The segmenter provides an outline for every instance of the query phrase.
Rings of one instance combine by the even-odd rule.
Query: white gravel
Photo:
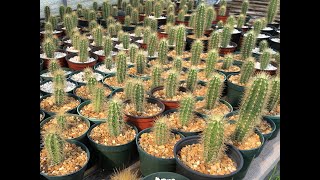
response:
[[[67,46],[66,51],[76,53],[80,51],[77,50],[73,48],[75,47],[71,46],[70,47],[68,46]],[[92,48],[88,47],[88,51],[92,50],[90,49]]]
[[[269,31],[274,30],[270,27],[265,27],[265,28],[261,30],[265,31]]]
[[[115,73],[116,71],[116,67],[112,67],[111,69],[107,69],[105,65],[104,64],[100,64],[102,65],[97,66],[96,70],[106,73]]]
[[[119,38],[111,38],[112,41],[116,41],[117,43],[118,39]]]
[[[86,82],[84,79],[84,72],[81,72],[74,74],[69,78],[77,82],[83,83],[87,83]],[[97,81],[99,81],[103,79],[103,76],[101,74],[94,72],[94,75]]]
[[[243,26],[241,27],[243,28],[247,28],[249,27],[245,25]],[[238,25],[234,25],[235,29],[237,26]],[[217,26],[216,25],[216,27],[217,27]]]
[[[155,180],[176,180],[174,178],[170,179],[163,178],[155,177]]]
[[[259,47],[255,47],[252,51],[254,53],[258,54],[262,54],[260,51]],[[276,54],[276,50],[275,52],[272,48],[271,50],[271,54]]]
[[[57,59],[62,58],[66,56],[66,53],[60,52],[54,52],[54,58]],[[40,54],[40,58],[47,58],[46,54],[45,53],[41,53],[43,54]]]
[[[104,56],[104,50],[97,50],[99,51],[95,51],[94,54],[101,56]],[[114,56],[118,53],[116,52],[111,51],[111,56]]]
[[[50,81],[45,83],[41,85],[40,86],[40,90],[48,93],[53,93],[53,83],[54,82]],[[69,81],[66,81],[65,87],[64,90],[65,92],[69,92],[76,88],[76,84],[73,83]]]
[[[141,40],[137,40],[136,42],[140,44],[144,43],[143,42],[142,38]]]
[[[233,34],[238,34],[242,32],[238,31],[240,30],[234,29],[232,33]],[[222,29],[218,29],[217,32],[222,32],[224,30]]]
[[[89,63],[95,61],[95,58],[91,57],[88,57],[88,60],[85,62],[80,62],[79,60],[79,56],[75,56],[71,58],[68,60],[74,63]]]
[[[280,43],[280,38],[272,38],[271,41],[278,43]]]
[[[52,76],[51,72],[47,72],[40,75],[42,77],[52,77]],[[65,75],[66,76],[72,73],[72,71],[67,71],[63,70]]]
[[[130,37],[135,37],[135,34],[133,33],[128,35],[132,36]]]
[[[64,41],[64,43],[68,43],[71,44],[72,43],[71,39]]]
[[[155,16],[148,16],[149,18],[154,19],[166,19],[166,17],[162,16],[158,17],[160,18],[155,18]]]
[[[276,70],[278,69],[271,64],[268,64],[267,68],[263,70]],[[255,64],[255,68],[260,70],[260,62],[256,62]]]
[[[122,42],[121,44],[116,44],[115,47],[116,49],[121,50],[129,50],[129,47],[128,49],[124,49],[123,46]]]
[[[229,44],[226,48],[233,48],[234,46]],[[222,48],[221,45],[220,48]]]
[[[93,38],[93,36],[91,35],[86,37],[90,40],[94,39]]]
[[[53,34],[57,34],[63,32],[61,31],[55,30],[54,29]],[[45,31],[42,31],[39,33],[44,34],[45,34]]]
[[[257,38],[259,39],[264,38],[269,38],[270,36],[263,34],[259,34]],[[244,37],[248,36],[247,35],[247,34],[248,33],[244,34]]]

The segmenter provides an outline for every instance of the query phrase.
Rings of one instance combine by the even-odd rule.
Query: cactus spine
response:
[[[206,20],[205,29],[207,30],[211,28],[212,26],[212,20],[213,22],[216,18],[216,13],[213,7],[211,6],[207,8],[206,16]]]
[[[267,21],[268,23],[272,23],[274,20],[278,10],[280,2],[280,0],[270,0],[268,7],[267,17]]]
[[[111,8],[112,8],[111,4],[108,3],[110,2],[105,1],[107,2],[103,2],[102,7],[102,16],[105,21],[111,14]]]
[[[175,22],[175,17],[174,13],[169,13],[167,16],[167,25],[169,23],[174,24]]]
[[[194,92],[196,88],[198,79],[197,74],[198,74],[198,70],[197,68],[193,66],[193,68],[192,66],[188,72],[188,75],[186,84],[186,88],[192,92]]]
[[[49,6],[45,6],[44,12],[45,14],[45,21],[48,22],[48,20],[51,14],[50,11],[50,7]]]
[[[52,29],[57,29],[58,20],[56,16],[50,16],[48,20],[48,22],[50,22],[52,26]]]
[[[104,50],[104,54],[106,58],[110,56],[111,54],[112,49],[113,47],[113,43],[110,36],[106,36],[104,40],[104,45],[103,43]]]
[[[176,57],[173,63],[173,66],[174,70],[178,71],[176,72],[181,72],[182,70],[182,59],[180,57]]]
[[[73,29],[77,28],[78,24],[78,16],[76,12],[72,12],[71,15],[71,17],[73,25]]]
[[[127,27],[131,25],[131,18],[128,14],[127,16],[126,14],[124,22],[124,26],[128,26]]]
[[[156,2],[158,3],[155,3],[154,8],[155,10],[154,15],[155,13],[155,18],[159,18],[162,14],[163,9],[162,8],[162,4],[161,6],[160,2]]]
[[[93,7],[92,5],[93,9],[93,10],[98,11],[98,4],[95,0],[93,3]]]
[[[221,37],[219,32],[218,31],[214,31],[214,33],[213,31],[209,39],[208,46],[208,50],[217,49],[219,49],[220,45]]]
[[[128,4],[125,9],[125,14],[127,15],[131,15],[132,9],[133,9],[131,5],[129,4]]]
[[[206,12],[205,4],[203,3],[201,3],[198,7],[197,9],[195,22],[195,26],[194,33],[196,38],[201,38],[203,36],[204,32],[204,28],[205,28],[204,26]]]
[[[240,77],[240,83],[245,84],[249,82],[249,80],[253,74],[255,69],[254,68],[255,61],[254,58],[250,57],[243,63],[243,64],[241,68]]]
[[[71,38],[72,43],[73,47],[77,50],[79,50],[80,46],[79,48],[80,44],[80,40],[81,36],[79,32],[76,32],[75,34],[74,32]]]
[[[197,65],[200,63],[200,56],[203,51],[203,46],[204,48],[202,41],[198,39],[197,40],[196,39],[192,45],[191,52],[192,56],[191,57],[191,64],[196,66]]]
[[[252,54],[252,49],[255,47],[256,39],[255,33],[252,30],[247,33],[247,34],[244,38],[241,48],[241,58],[244,60],[251,56]]]
[[[177,72],[175,71],[170,71],[166,82],[165,85],[165,94],[166,98],[172,98],[176,95],[178,88],[179,80],[179,76]]]
[[[134,44],[131,44],[129,50],[130,62],[135,63],[136,61],[138,49],[138,46]]]
[[[179,21],[180,21],[184,22],[185,18],[185,11],[182,9],[181,9],[178,14],[177,19]]]
[[[56,165],[60,163],[64,160],[65,157],[64,152],[64,141],[61,137],[61,136],[56,133],[49,133],[45,135],[44,140],[44,146],[48,154],[48,157],[52,165]]]
[[[226,6],[220,6],[219,11],[219,16],[226,16]]]
[[[223,81],[221,81],[219,74],[215,73],[214,73],[213,77],[209,80],[208,85],[208,86],[205,97],[205,108],[209,110],[212,110],[215,106],[219,100],[223,87]]]
[[[152,35],[151,33],[147,44],[148,55],[149,57],[153,57],[155,56],[155,52],[157,47],[157,39],[158,41],[156,33],[152,33]]]
[[[268,48],[268,42],[266,40],[262,40],[261,42],[260,40],[259,47],[259,52],[262,52]]]
[[[127,65],[126,58],[126,54],[122,51],[120,51],[117,55],[117,59],[116,63],[117,69],[116,75],[117,81],[119,84],[125,83],[124,82],[126,78]]]
[[[192,120],[193,116],[193,112],[195,104],[195,99],[192,94],[187,94],[183,99],[182,98],[180,102],[179,115],[179,119],[181,126],[189,125],[187,124]]]
[[[49,62],[48,67],[48,71],[52,74],[54,74],[54,72],[60,69],[61,69],[61,67],[57,60],[55,59],[51,59]]]
[[[271,89],[269,96],[267,107],[267,109],[269,112],[275,109],[278,104],[278,103],[280,100],[280,79],[277,75],[277,77],[271,79],[270,86],[269,84],[270,88],[270,91]]]
[[[139,11],[136,9],[134,9],[131,14],[132,22],[133,24],[137,25],[139,22]]]
[[[227,48],[230,43],[231,38],[233,30],[233,27],[229,25],[225,25],[222,31],[221,38],[221,47],[226,48]]]
[[[152,31],[157,32],[158,28],[158,20],[154,18],[151,18],[150,21],[150,27]]]
[[[164,144],[168,143],[169,139],[170,139],[170,135],[171,133],[169,128],[166,123],[167,118],[163,117],[159,119],[154,123],[153,131],[155,135],[155,143],[160,146],[160,145],[164,145]]]
[[[168,45],[170,46],[174,46],[175,44],[176,31],[176,27],[174,26],[173,26],[169,29],[168,36]]]
[[[93,35],[94,41],[96,46],[101,46],[103,45],[102,41],[103,43],[103,29],[100,25],[96,27],[93,31]]]
[[[132,101],[135,109],[138,114],[140,114],[144,112],[144,108],[145,96],[144,92],[145,92],[144,86],[141,80],[136,80],[138,81],[133,84],[132,95]]]
[[[161,39],[159,44],[159,48],[158,52],[159,60],[161,64],[166,64],[167,62],[168,45],[168,41],[165,39]]]
[[[205,73],[206,78],[209,78],[214,71],[214,68],[216,63],[219,56],[218,51],[215,49],[213,49],[208,52],[208,56],[206,64]]]
[[[65,13],[65,6],[62,5],[59,7],[59,11],[60,19],[63,20]]]
[[[151,75],[151,81],[152,83],[151,88],[157,87],[161,85],[162,84],[161,81],[161,77],[162,69],[161,65],[157,64],[153,67]]]
[[[143,42],[144,44],[148,44],[150,35],[151,35],[151,31],[150,27],[145,27],[144,29],[143,38]]]
[[[244,14],[240,14],[238,17],[237,22],[237,28],[242,28],[244,26],[245,22],[245,18],[246,18]]]
[[[87,38],[86,37],[82,37],[80,38],[79,47],[79,61],[82,62],[86,62],[88,59],[88,52],[89,42]]]
[[[177,25],[176,36],[176,45],[175,49],[178,56],[181,56],[183,53],[185,46],[185,35],[186,37],[185,26],[183,25],[179,25],[178,27]]]
[[[227,54],[224,58],[223,64],[221,68],[224,70],[228,70],[232,65],[234,60],[233,59],[233,55],[231,54]]]
[[[108,102],[108,115],[106,123],[107,123],[108,130],[109,134],[113,137],[116,137],[120,135],[122,131],[123,123],[124,125],[123,119],[122,104],[121,100],[112,98],[113,99]]]
[[[116,27],[115,24],[112,24],[108,25],[108,26],[107,30],[110,36],[114,36],[117,35]]]
[[[70,37],[72,36],[72,31],[74,27],[74,25],[71,15],[67,14],[64,16],[64,26],[66,27],[66,31],[69,38]]]
[[[223,116],[216,115],[212,115],[207,119],[209,119],[209,123],[204,131],[202,138],[203,152],[203,156],[206,163],[212,162],[216,162],[219,160],[225,149],[224,141],[225,143]]]
[[[55,44],[52,39],[46,39],[42,44],[43,49],[45,54],[47,58],[54,58],[54,53],[56,48]]]
[[[97,21],[93,20],[91,22],[90,20],[88,27],[89,25],[89,30],[92,32],[98,25]]]
[[[260,68],[261,70],[265,70],[269,64],[271,59],[272,54],[271,53],[271,49],[267,48],[269,49],[264,50],[260,56]]]
[[[107,58],[106,56],[104,62],[106,69],[111,69],[113,64],[113,61],[111,57],[109,55]]]
[[[145,73],[146,63],[146,58],[143,51],[139,51],[137,55],[136,62],[136,70],[137,74],[143,74]]]
[[[63,105],[65,100],[65,96],[64,87],[60,85],[56,86],[54,88],[53,98],[54,96],[54,103],[58,106],[59,106]]]
[[[241,15],[242,13],[245,17],[246,16],[248,9],[249,5],[249,1],[248,0],[244,0],[241,7]]]
[[[137,26],[134,31],[135,36],[138,37],[142,37],[143,27]]]
[[[196,14],[194,13],[192,13],[189,20],[188,25],[190,27],[194,29],[195,27],[195,22]]]
[[[90,10],[89,12],[87,21],[89,21],[89,22],[93,20],[96,20],[97,18],[96,12],[94,10]]]
[[[260,34],[260,30],[261,31],[263,27],[263,23],[262,23],[261,19],[256,19],[253,24],[253,31],[255,32],[255,36],[256,35]]]
[[[147,0],[145,3],[145,12],[146,16],[150,16],[152,12],[152,5],[153,7],[152,2],[151,0]]]
[[[92,97],[92,103],[94,110],[94,112],[98,113],[102,112],[103,108],[103,106],[105,99],[104,93],[105,91],[104,87],[100,84],[97,84],[94,89],[94,91]]]
[[[130,42],[130,37],[129,33],[124,33],[122,37],[122,41],[123,47],[126,51],[127,49],[128,51]]]

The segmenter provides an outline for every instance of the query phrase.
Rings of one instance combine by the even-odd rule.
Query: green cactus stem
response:
[[[219,32],[218,31],[214,31],[214,33],[213,31],[209,39],[208,46],[208,50],[210,50],[214,49],[218,50],[220,46],[221,36]]]
[[[180,25],[177,26],[176,35],[176,42],[175,47],[176,45],[175,49],[178,56],[181,56],[183,54],[185,47],[185,36],[186,38],[185,26],[180,24]]]
[[[112,98],[108,103],[108,115],[106,123],[107,123],[108,130],[109,134],[113,137],[116,137],[120,135],[122,131],[124,123],[123,118],[123,110],[122,103],[120,99]]]
[[[98,25],[98,24],[96,20],[93,20],[89,22],[89,31],[92,32],[94,28],[95,29]]]
[[[66,80],[64,72],[62,69],[60,69],[56,70],[53,74],[53,75],[52,79],[54,87],[58,87],[59,86],[64,87],[66,83]]]
[[[50,59],[48,66],[48,71],[52,74],[54,74],[54,72],[60,69],[61,69],[61,67],[58,61],[59,60],[54,59]]]
[[[203,3],[201,3],[198,7],[196,12],[195,25],[194,34],[196,38],[201,38],[203,36],[204,32],[205,25],[206,11],[206,5]]]
[[[146,16],[150,16],[152,12],[153,6],[152,8],[153,4],[151,0],[147,0],[145,3],[145,12]]]
[[[50,16],[48,20],[48,22],[50,22],[52,26],[52,29],[57,29],[58,21],[57,17],[55,16]]]
[[[50,7],[49,6],[45,6],[44,10],[45,18],[45,22],[48,22],[49,17],[51,16]]]
[[[204,48],[203,42],[201,40],[197,39],[197,41],[196,39],[192,45],[191,50],[192,57],[191,55],[191,64],[195,66],[199,65],[200,63],[200,56],[203,51],[203,46]]]
[[[162,14],[163,11],[162,6],[160,2],[156,2],[154,6],[155,13],[154,11],[155,18],[159,18]]]
[[[260,35],[260,32],[263,28],[263,21],[262,23],[261,19],[256,19],[253,24],[253,32],[254,30],[256,37],[259,33]]]
[[[151,81],[152,83],[151,88],[157,87],[161,85],[162,85],[161,75],[162,71],[163,71],[161,65],[159,64],[155,64],[157,65],[153,66],[151,74]]]
[[[126,78],[127,65],[126,58],[127,55],[126,54],[124,51],[120,51],[117,55],[116,60],[117,58],[116,63],[117,70],[116,73],[117,82],[120,84],[124,83]]]
[[[158,51],[158,58],[161,64],[167,64],[167,60],[168,46],[168,41],[165,39],[161,39],[159,44]]]
[[[133,24],[137,25],[139,22],[139,11],[137,9],[133,9],[132,13],[131,14],[132,24]]]
[[[218,13],[219,11],[219,16],[226,16],[226,6],[220,6],[219,10]]]
[[[143,42],[144,44],[148,44],[150,35],[151,35],[151,28],[150,27],[146,27],[144,28],[143,37]]]
[[[65,157],[64,148],[65,141],[62,138],[58,133],[47,133],[44,138],[44,148],[46,149],[48,157],[49,160],[52,165],[56,165],[59,164],[64,161]]]
[[[102,46],[103,44],[103,31],[104,31],[102,27],[99,25],[95,28],[94,28],[92,32],[95,44],[95,46]]]
[[[113,46],[113,41],[112,41],[110,36],[106,36],[104,39],[103,48],[104,46],[104,54],[106,58],[110,56],[111,56],[111,54]]]
[[[55,44],[52,39],[47,39],[42,43],[42,47],[45,54],[47,58],[54,58],[54,55],[56,48]]]
[[[125,84],[124,89],[124,91],[125,99],[130,100],[132,100],[133,86],[135,82],[135,79],[128,79]]]
[[[87,38],[86,37],[82,37],[80,38],[79,47],[79,60],[80,62],[84,62],[88,61],[89,51],[88,53],[89,42]]]
[[[103,2],[102,7],[102,16],[105,21],[111,14],[111,8],[112,8],[111,4],[107,1],[105,2]]]
[[[145,55],[143,51],[139,51],[137,54],[136,63],[136,70],[137,74],[143,74],[145,73],[146,65],[146,59]]]
[[[167,16],[167,25],[168,23],[175,24],[175,14],[173,13],[169,13]]]
[[[205,97],[205,108],[209,110],[210,110],[214,109],[217,103],[218,102],[222,92],[224,84],[223,85],[223,81],[221,81],[220,76],[218,73],[213,73],[212,77],[209,81],[207,86],[208,86]]]
[[[48,23],[45,23],[45,32],[53,32],[53,27],[51,23],[50,22],[46,22]]]
[[[132,94],[132,102],[134,106],[135,110],[138,114],[142,114],[144,111],[145,95],[145,91],[143,83],[141,80],[137,80],[133,85]]]
[[[69,125],[66,119],[66,116],[64,112],[62,111],[58,113],[57,112],[56,118],[58,131],[59,129],[60,131],[61,132],[68,129],[68,125]]]
[[[173,63],[173,69],[177,71],[177,72],[181,72],[182,70],[182,59],[180,57],[176,57]]]
[[[212,25],[212,21],[216,20],[216,13],[213,7],[211,6],[209,6],[206,11],[206,17],[205,28],[206,30],[211,29]]]
[[[112,67],[113,66],[113,62],[112,57],[108,56],[109,57],[105,57],[104,63],[107,70],[108,68],[110,70]]]
[[[261,42],[260,40],[259,47],[259,52],[262,52],[267,49],[269,45],[268,44],[267,40],[262,40]]]
[[[275,109],[277,106],[280,100],[280,80],[279,76],[277,76],[271,79],[269,87],[270,87],[270,92],[268,101],[267,105],[267,109],[269,112],[275,110]]]
[[[209,78],[211,76],[215,69],[214,68],[216,63],[219,56],[219,54],[217,50],[215,49],[213,49],[208,52],[208,56],[206,61],[205,74],[206,78]]]
[[[188,94],[184,96],[180,101],[179,115],[179,119],[181,126],[186,126],[193,118],[193,111],[195,108],[195,99],[192,94]]]
[[[183,9],[179,11],[177,18],[178,21],[180,21],[184,22],[185,18],[185,11]]]
[[[234,58],[233,60],[233,55],[232,54],[229,54],[225,55],[223,62],[223,64],[221,68],[224,70],[228,70],[233,64]]]
[[[63,20],[65,13],[65,7],[66,6],[62,5],[59,7],[59,15],[61,20]]]
[[[240,29],[244,26],[245,22],[245,18],[246,18],[244,14],[240,14],[238,17],[237,22],[237,28],[241,28]]]
[[[176,26],[172,26],[169,30],[168,35],[168,46],[174,46],[175,45],[176,31]]]
[[[270,0],[268,7],[267,16],[267,21],[268,23],[272,23],[274,20],[279,8],[280,0]]]
[[[242,3],[241,8],[241,15],[242,13],[245,17],[246,16],[249,6],[249,1],[248,0],[244,0]]]
[[[227,24],[230,25],[231,27],[235,27],[233,26],[236,25],[236,18],[232,15],[231,15],[227,18],[226,22],[226,26]]]
[[[192,92],[194,92],[196,88],[198,80],[198,75],[197,77],[198,71],[199,70],[195,67],[193,66],[189,69],[188,74],[188,76],[186,82],[186,88]]]
[[[168,98],[174,98],[172,97],[176,96],[178,90],[179,80],[179,75],[176,71],[172,70],[169,73],[167,80],[166,79],[164,90],[165,88],[165,97]]]
[[[256,39],[255,33],[251,30],[252,31],[249,31],[245,37],[244,36],[243,42],[241,46],[241,50],[240,52],[242,61],[243,60],[244,60],[250,57],[251,57],[252,53],[252,49],[255,47]]]
[[[154,18],[151,18],[150,21],[150,27],[152,31],[157,32],[158,28],[158,20]]]
[[[148,41],[147,46],[148,56],[150,57],[154,57],[155,55],[155,54],[157,47],[157,40],[158,42],[157,34],[155,33],[151,33]]]
[[[133,63],[137,62],[136,61],[138,49],[139,49],[137,45],[135,44],[130,44],[129,51],[130,62]]]
[[[233,27],[229,25],[225,25],[223,28],[221,35],[221,47],[223,48],[227,48],[230,43],[231,37],[232,37]]]
[[[98,4],[95,0],[93,3],[93,7],[92,5],[93,9],[93,10],[98,11]]]
[[[72,9],[71,7],[67,6],[66,9],[66,14],[71,14],[73,10]]]
[[[102,84],[97,84],[94,89],[91,101],[93,106],[94,112],[99,113],[103,111],[104,104],[105,100],[105,94],[104,96],[105,89]]]
[[[129,49],[130,41],[130,34],[126,32],[124,34],[123,32],[122,41],[123,47],[126,51],[127,50]]]
[[[259,58],[260,60],[260,68],[261,70],[265,70],[268,66],[270,62],[272,54],[271,55],[271,50],[272,49],[269,48],[265,49],[262,53]]]
[[[54,90],[53,94],[54,100],[54,104],[58,106],[62,106],[64,104],[65,100],[65,96],[66,96],[64,91],[64,87],[60,85],[61,86],[54,86]]]
[[[245,84],[247,84],[252,76],[255,70],[254,66],[255,62],[254,58],[252,57],[250,57],[242,64],[240,74],[240,83]]]
[[[155,121],[153,128],[153,131],[155,135],[155,142],[158,146],[167,144],[169,142],[171,133],[169,128],[167,124],[166,123],[167,119],[166,117],[162,117]]]
[[[117,17],[118,15],[118,8],[114,6],[113,6],[111,10],[111,12],[112,16]]]

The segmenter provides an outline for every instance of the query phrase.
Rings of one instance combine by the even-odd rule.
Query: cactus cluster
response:
[[[135,44],[130,44],[129,51],[130,62],[135,63],[136,61],[138,49],[139,49],[137,45]]]
[[[65,142],[59,134],[55,132],[49,132],[51,133],[47,133],[44,138],[44,148],[45,148],[47,152],[48,158],[52,165],[56,165],[64,161],[65,157],[64,148],[64,142]]]
[[[182,8],[178,13],[177,20],[180,21],[184,22],[185,18],[185,12]]]
[[[272,78],[269,87],[270,85],[270,92],[268,101],[267,105],[267,109],[269,112],[275,109],[278,104],[280,100],[280,80],[279,76]]]
[[[95,46],[102,46],[103,44],[103,31],[104,31],[102,27],[99,25],[97,27],[92,30],[92,33],[95,44]]]
[[[272,56],[271,51],[271,50],[272,49],[269,48],[265,49],[262,53],[259,58],[260,62],[260,68],[261,70],[265,70],[268,66],[270,62]]]
[[[267,40],[263,40],[259,42],[259,52],[262,52],[268,48],[268,44]]]
[[[155,18],[159,18],[161,16],[163,11],[162,6],[160,2],[156,2],[154,6],[154,14]]]
[[[211,6],[209,6],[206,11],[206,16],[205,29],[207,30],[211,28],[212,26],[212,20],[213,22],[216,18],[216,14],[215,9]]]
[[[252,57],[250,57],[242,64],[240,74],[240,83],[245,84],[247,84],[252,76],[255,70],[254,66],[255,62],[254,58]]]
[[[186,126],[193,118],[193,111],[195,107],[195,101],[196,103],[194,96],[191,94],[187,94],[187,95],[183,97],[180,101],[179,114],[179,121],[181,125],[182,126]]]
[[[175,44],[176,32],[176,28],[177,30],[176,26],[172,26],[168,31],[168,46],[174,46]]]
[[[122,41],[123,47],[126,51],[127,50],[129,49],[130,41],[130,34],[126,32],[124,33],[123,33],[122,37]]]
[[[146,59],[145,55],[143,51],[139,51],[137,54],[136,61],[136,70],[137,74],[143,74],[145,73],[146,65]]]
[[[220,33],[217,31],[213,31],[215,32],[212,32],[208,42],[208,50],[217,49],[215,50],[219,49],[220,45],[221,37]]]
[[[102,16],[105,21],[111,14],[111,11],[112,5],[107,1],[106,1],[102,3]]]
[[[219,10],[218,13],[219,11],[219,16],[226,16],[226,6],[222,5],[224,6],[220,6]]]
[[[244,14],[242,15],[246,16],[249,6],[249,1],[248,0],[244,0],[242,3],[241,8],[241,13],[239,14]]]
[[[161,64],[167,64],[167,60],[168,46],[168,41],[165,39],[161,39],[159,43],[158,52],[158,58]]]
[[[88,39],[84,36],[80,38],[79,47],[79,61],[82,62],[86,62],[88,59],[89,52],[88,51],[89,43]]]
[[[252,49],[255,47],[256,39],[255,33],[251,30],[252,31],[249,31],[245,37],[244,36],[243,42],[241,46],[241,52],[240,50],[241,55],[241,59],[244,60],[250,57],[251,57],[252,53]]]
[[[51,16],[50,7],[49,6],[45,6],[44,10],[45,18],[45,22],[48,22],[49,17]]]
[[[253,129],[256,125],[257,120],[261,118],[261,114],[264,109],[267,100],[268,92],[268,84],[269,78],[265,73],[261,73],[256,76],[246,90],[245,89],[244,97],[241,103],[239,115],[239,118],[236,124],[236,128],[234,133],[233,138],[235,142],[241,142],[253,132]]]
[[[224,70],[228,70],[233,64],[234,58],[233,60],[233,55],[232,54],[228,54],[226,55],[225,55],[221,69],[222,68]]]
[[[279,8],[280,0],[270,0],[268,7],[267,16],[267,21],[268,23],[272,23],[274,20]]]
[[[196,89],[197,84],[198,80],[198,69],[195,67],[193,66],[189,69],[187,78],[186,83],[186,87],[189,91],[190,89],[190,92],[194,92]]]
[[[182,55],[185,48],[185,36],[186,38],[185,26],[183,25],[179,25],[178,27],[177,25],[176,34],[176,38],[175,38],[176,40],[175,49],[178,56],[181,56]]]
[[[121,134],[124,123],[123,118],[123,111],[122,104],[121,100],[114,98],[109,101],[108,102],[108,116],[106,121],[109,134],[113,137],[116,137],[120,135]]]
[[[223,81],[221,81],[220,76],[219,74],[215,73],[214,73],[212,77],[209,81],[207,86],[208,86],[205,97],[205,109],[212,110],[215,106],[219,100],[220,96],[223,89]]]
[[[132,13],[131,14],[131,18],[132,24],[133,24],[137,25],[139,22],[139,13],[138,9],[133,9]]]
[[[196,66],[199,65],[200,61],[200,56],[203,51],[204,46],[202,41],[198,39],[194,41],[191,48],[191,52],[192,56],[191,55],[191,60],[190,60],[192,65]]]
[[[121,51],[117,54],[116,59],[116,67],[117,69],[116,74],[117,82],[120,84],[124,83],[126,78],[127,65],[126,56],[127,56],[125,52],[123,51]]]
[[[223,28],[221,35],[221,47],[223,48],[227,48],[230,43],[231,37],[232,37],[233,27],[231,25],[227,25],[227,23]]]
[[[91,101],[93,106],[94,112],[99,113],[103,111],[103,107],[105,100],[105,94],[104,96],[105,89],[103,85],[101,84],[97,84],[94,89],[93,92]]]
[[[47,58],[54,58],[54,54],[56,49],[56,46],[52,39],[45,39],[43,43],[42,42],[42,47],[45,54]]]
[[[160,64],[155,64],[157,65],[153,66],[151,74],[151,81],[152,83],[151,88],[157,87],[161,85],[162,83],[161,78],[162,68]]]
[[[204,32],[205,25],[206,13],[206,8],[204,3],[201,3],[198,7],[196,12],[195,19],[195,23],[194,32],[195,38],[201,38],[203,36]]]
[[[155,55],[155,54],[157,47],[157,34],[155,33],[151,33],[149,37],[149,39],[147,45],[148,56],[150,57],[154,57]]]
[[[179,73],[175,72],[177,71],[171,70],[169,73],[169,74],[166,81],[164,89],[165,89],[165,97],[168,98],[172,98],[177,94],[179,82]]]
[[[160,146],[166,144],[170,139],[170,135],[171,133],[169,128],[167,124],[166,123],[167,119],[166,117],[162,117],[158,119],[157,119],[155,123],[154,122],[153,130],[155,137],[155,143]]]
[[[175,71],[180,72],[182,71],[182,59],[180,57],[176,57],[173,62],[173,68]]]
[[[213,49],[208,52],[208,56],[206,61],[205,74],[206,78],[209,78],[214,71],[214,68],[216,63],[219,56],[219,54],[217,50],[215,49]]]
[[[145,91],[143,83],[141,80],[136,80],[138,81],[134,82],[132,89],[132,95],[131,93],[132,102],[136,112],[139,114],[143,113],[144,111],[145,95]]]
[[[237,19],[237,28],[242,28],[244,26],[245,22],[245,18],[246,18],[244,14],[240,14]]]

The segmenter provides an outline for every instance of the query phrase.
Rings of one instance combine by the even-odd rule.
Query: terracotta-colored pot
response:
[[[158,30],[157,34],[159,39],[166,38],[168,38],[168,34],[164,32],[164,31],[160,29],[161,30]]]
[[[126,118],[127,117],[126,121],[131,123],[138,128],[139,131],[153,126],[155,120],[162,115],[165,109],[165,105],[160,101],[154,98],[146,98],[146,99],[148,103],[157,104],[161,109],[161,111],[157,114],[153,116],[149,116],[145,117],[141,116],[137,116],[129,115],[125,113]],[[130,103],[130,100],[126,100],[125,102],[124,100],[124,104],[126,104]]]
[[[59,64],[60,64],[61,67],[68,67],[68,65],[66,61],[66,56],[62,57],[57,59]],[[53,58],[39,58],[42,59],[44,61],[43,66],[44,64],[44,69],[47,69],[49,62],[51,59],[55,59]],[[56,50],[56,52],[62,52],[67,54],[64,50]],[[40,53],[42,53],[41,51]]]
[[[93,55],[95,51],[101,50],[104,48],[102,47],[92,47],[90,51]],[[96,54],[94,55],[97,55],[98,59],[98,62],[104,62],[105,58],[105,56],[98,55]]]
[[[230,48],[224,48],[220,47],[219,54],[224,55],[229,53],[233,53],[237,47],[237,44],[233,42],[230,42],[230,45],[234,46]]]
[[[228,17],[228,15],[224,16],[222,16],[218,15],[216,19],[216,22],[219,22],[220,20],[225,23]]]
[[[209,36],[210,36],[213,31],[213,29],[211,28],[209,29],[204,31],[204,35]]]
[[[160,87],[156,87],[152,89],[151,90],[149,95],[151,96],[149,97],[155,98],[162,102],[165,106],[165,110],[175,109],[179,108],[180,104],[179,105],[179,101],[169,101],[156,98],[153,94],[157,91],[165,89],[164,88],[164,86],[158,86]],[[180,86],[179,89],[179,91],[185,92],[189,91],[184,87]]]
[[[141,42],[140,47],[145,50],[147,49],[147,44],[143,43],[142,44]]]
[[[75,53],[71,53],[67,55],[66,58],[69,68],[73,70],[82,70],[86,68],[86,67],[90,67],[94,68],[92,67],[97,63],[98,57],[97,55],[90,53],[89,52],[89,57],[93,57],[95,60],[95,61],[87,63],[77,63],[69,61],[69,59],[75,56],[77,56],[79,55]]]
[[[147,16],[144,14],[139,14],[139,21],[144,21],[144,18]]]
[[[117,16],[118,21],[122,24],[124,24],[125,16]]]

